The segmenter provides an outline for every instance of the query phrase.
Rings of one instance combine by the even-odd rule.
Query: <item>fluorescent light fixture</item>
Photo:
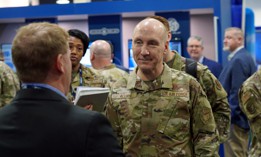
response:
[[[57,0],[56,3],[59,4],[69,4],[71,2],[68,0]]]

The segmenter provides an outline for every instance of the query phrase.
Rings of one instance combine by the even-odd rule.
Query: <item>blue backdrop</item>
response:
[[[89,24],[89,36],[91,41],[94,41],[99,39],[106,40],[112,43],[114,50],[114,59],[113,61],[115,64],[122,65],[122,42],[122,17],[119,15],[112,15],[108,16],[89,16],[88,20]]]
[[[182,56],[189,57],[189,55],[186,50],[187,44],[187,40],[190,36],[190,16],[189,12],[166,12],[164,13],[156,13],[156,15],[164,17],[169,21],[171,31],[172,35],[172,39],[177,38],[178,38],[181,40],[182,44]]]

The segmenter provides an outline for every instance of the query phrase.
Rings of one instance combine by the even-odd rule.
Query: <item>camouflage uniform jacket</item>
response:
[[[220,143],[221,143],[227,140],[229,135],[230,127],[231,114],[231,110],[229,106],[227,98],[227,94],[221,84],[218,80],[210,71],[207,67],[199,63],[197,63],[197,81],[198,81],[205,92],[212,108],[212,109],[217,126],[219,134],[219,139]],[[179,55],[178,53],[174,51],[175,54],[173,60],[167,63],[171,68],[181,71],[186,71],[185,66],[186,68],[185,62],[185,58]]]
[[[123,147],[123,150],[128,157],[192,157],[205,156],[203,157],[217,156],[218,136],[215,131],[216,126],[210,104],[207,100],[205,94],[196,80],[187,74],[170,68],[165,63],[163,74],[153,81],[143,81],[138,78],[135,72],[137,68],[131,73],[128,79],[124,78],[116,82],[110,94],[107,104],[106,115],[110,121],[120,143]]]
[[[102,69],[97,70],[91,67],[91,71],[92,69],[97,75],[102,76],[103,76],[107,83],[106,82],[106,87],[112,87],[114,83],[118,80],[123,77],[128,77],[128,73],[127,72],[122,70],[118,68],[113,64],[110,65]]]
[[[106,82],[102,76],[99,76],[93,71],[89,68],[84,66],[85,65],[81,65],[79,71],[77,73],[73,74],[72,75],[72,81],[70,91],[67,97],[71,102],[74,99],[76,91],[78,86],[82,86],[97,87],[105,87],[106,83]]]
[[[5,62],[0,61],[0,108],[11,102],[10,101],[12,100],[16,93],[20,88],[20,84],[18,79],[16,75],[9,66],[4,63]]]
[[[252,135],[252,141],[251,146],[249,150],[249,157],[260,157],[261,155],[261,69],[260,69],[244,82],[239,91],[239,104],[242,110],[246,116],[248,120],[251,129]]]

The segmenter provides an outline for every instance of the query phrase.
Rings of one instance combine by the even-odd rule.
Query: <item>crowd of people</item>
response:
[[[192,35],[187,41],[187,48],[190,58],[186,58],[169,48],[169,42],[172,38],[168,21],[162,16],[151,16],[142,20],[135,26],[132,38],[133,56],[137,66],[132,72],[128,73],[112,63],[113,55],[113,47],[110,42],[102,39],[94,41],[90,47],[90,60],[93,67],[87,67],[80,63],[89,45],[90,39],[83,31],[76,29],[65,30],[56,24],[52,24],[45,22],[27,24],[19,29],[12,43],[12,59],[17,70],[15,74],[4,62],[0,60],[0,157],[26,157],[31,156],[48,157],[70,156],[85,157],[154,157],[158,156],[197,157],[219,157],[220,144],[224,145],[225,157],[261,157],[261,109],[260,105],[261,99],[261,71],[257,69],[255,62],[244,47],[244,34],[239,28],[231,27],[225,30],[223,50],[229,52],[228,63],[223,67],[218,63],[209,59],[203,55],[204,46],[202,37]],[[107,87],[111,89],[103,112],[92,111],[92,104],[87,103],[83,108],[73,104],[78,86],[99,87]]]

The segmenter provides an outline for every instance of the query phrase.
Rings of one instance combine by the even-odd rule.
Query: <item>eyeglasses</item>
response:
[[[190,45],[187,47],[192,48],[197,48],[195,49],[200,48],[203,46],[199,45]]]

